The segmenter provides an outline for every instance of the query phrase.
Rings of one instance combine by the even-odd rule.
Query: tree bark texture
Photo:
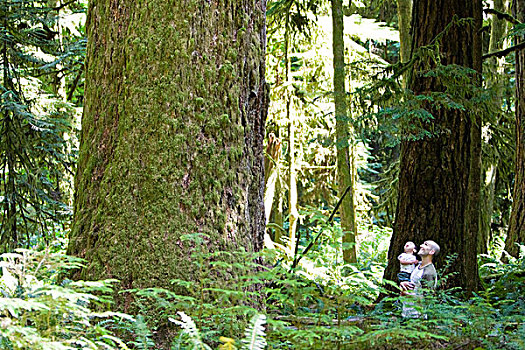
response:
[[[356,241],[357,227],[355,219],[354,198],[354,193],[352,144],[350,138],[348,120],[348,111],[346,101],[344,47],[344,30],[342,4],[342,0],[333,0],[331,3],[332,9],[333,31],[333,53],[334,75],[334,94],[335,106],[336,128],[337,168],[338,190],[339,196],[343,195],[348,187],[352,189],[344,199],[340,206],[341,226],[343,233],[343,258],[345,263],[353,263],[357,262],[356,249],[355,245]]]
[[[525,49],[516,51],[516,67],[515,71],[516,83],[515,114],[516,112],[516,164],[513,194],[513,203],[506,242],[505,249],[511,256],[518,257],[519,253],[519,249],[516,243],[525,244]],[[521,22],[525,22],[525,0],[514,0],[513,5],[514,16]],[[517,42],[523,42],[525,39],[523,36],[516,39]]]
[[[454,253],[458,254],[449,271],[458,273],[448,277],[448,285],[463,287],[467,291],[475,290],[479,284],[476,254],[477,234],[479,227],[480,161],[480,122],[462,110],[439,109],[430,104],[424,107],[431,112],[440,131],[436,136],[415,141],[404,140],[401,146],[399,192],[394,230],[389,249],[385,278],[395,281],[399,266],[397,257],[403,250],[404,242],[411,240],[418,245],[427,240],[435,240],[441,247],[441,252],[433,259],[438,269],[444,266],[446,257]],[[481,17],[481,0],[462,1],[450,0],[416,0],[413,5],[412,50],[427,45],[455,19],[469,18],[474,20],[468,24],[453,24],[444,34],[439,47],[442,65],[453,64],[474,69],[481,73],[481,47],[480,39]],[[445,89],[437,77],[426,77],[419,71],[423,67],[416,65],[408,86],[417,95]],[[480,77],[473,77],[477,84]]]
[[[296,249],[296,236],[297,222],[299,215],[297,204],[298,200],[297,184],[296,143],[296,137],[295,110],[292,105],[293,94],[291,88],[292,84],[291,63],[290,50],[291,52],[291,39],[293,36],[290,23],[292,2],[286,14],[285,25],[285,62],[286,66],[285,77],[288,87],[286,94],[286,118],[288,121],[288,205],[288,220],[289,224],[288,241],[288,245],[289,251],[293,253]]]
[[[267,85],[264,78],[265,30],[265,0],[212,1],[196,0],[160,0],[140,1],[94,0],[90,2],[87,26],[88,36],[85,102],[78,169],[75,182],[74,220],[68,253],[87,259],[87,265],[76,278],[115,278],[121,280],[121,288],[168,287],[173,278],[192,280],[189,245],[181,240],[183,234],[202,233],[210,237],[204,242],[209,250],[245,247],[249,250],[258,250],[263,246],[264,218],[263,132],[267,110]],[[126,311],[128,303],[121,306]]]
[[[410,58],[411,46],[411,42],[410,29],[411,25],[410,23],[412,16],[412,0],[397,0],[397,8],[400,42],[400,58],[401,62],[408,62]]]
[[[482,187],[481,216],[480,227],[478,241],[478,254],[487,254],[491,238],[491,231],[492,217],[494,209],[494,203],[496,184],[497,179],[499,175],[498,170],[500,162],[499,157],[496,155],[483,160],[482,169]],[[501,109],[503,101],[502,91],[504,90],[505,79],[504,68],[504,58],[489,57],[487,66],[484,66],[488,68],[487,77],[485,83],[488,90],[498,91],[494,97],[495,109]],[[503,49],[506,34],[507,20],[498,18],[494,13],[491,20],[491,28],[488,52],[495,52]],[[504,0],[493,0],[493,9],[502,13],[506,13],[507,9]],[[493,147],[493,145],[487,144],[486,147]]]

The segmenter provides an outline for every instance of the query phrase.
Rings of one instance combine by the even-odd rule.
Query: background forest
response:
[[[47,1],[0,0],[0,254],[0,349],[400,349],[525,349],[525,187],[524,122],[525,2],[521,0],[466,1],[392,0],[249,0],[223,4],[219,1]],[[396,276],[405,241],[414,241],[417,246],[429,238],[441,244],[441,251],[435,260],[440,286],[415,301],[399,295]],[[401,308],[407,302],[414,304],[421,317],[401,317]]]

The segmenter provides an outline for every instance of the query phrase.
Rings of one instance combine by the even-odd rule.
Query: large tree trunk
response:
[[[508,234],[505,246],[505,250],[514,257],[518,257],[519,253],[518,247],[515,243],[525,244],[525,48],[516,52],[516,67],[515,71],[516,83],[516,101],[515,105],[516,121],[516,167],[513,194],[513,203],[510,220]],[[513,7],[515,16],[521,23],[525,22],[525,0],[514,0]],[[525,36],[517,38],[518,43],[525,41]]]
[[[86,267],[75,277],[82,278],[115,278],[121,281],[121,288],[167,287],[173,278],[193,280],[189,260],[190,253],[181,242],[181,235],[199,232],[208,235],[207,248],[213,249],[243,246],[250,250],[262,248],[264,231],[263,184],[263,136],[268,94],[264,77],[265,29],[265,0],[240,0],[232,2],[165,0],[138,1],[94,0],[90,3],[87,27],[88,36],[85,102],[78,169],[75,184],[74,220],[68,253],[87,259]]]
[[[475,200],[479,201],[480,163],[480,141],[479,126],[465,111],[440,109],[430,104],[426,108],[434,115],[437,129],[442,131],[433,137],[415,141],[403,141],[401,147],[399,193],[395,224],[388,255],[389,261],[384,277],[393,281],[400,266],[396,258],[406,241],[411,240],[419,244],[428,239],[436,241],[441,247],[441,252],[434,261],[438,268],[443,266],[447,256],[457,252],[458,256],[450,269],[458,273],[448,278],[449,285],[459,286],[471,291],[476,289],[479,282],[476,255],[477,234],[479,223],[479,206]],[[480,43],[481,1],[477,0],[462,1],[450,0],[415,0],[413,7],[412,45],[414,49],[427,45],[453,21],[453,17],[464,18],[474,18],[472,25],[453,24],[444,34],[439,46],[442,65],[454,64],[475,69],[481,73],[481,47]],[[425,76],[418,71],[422,66],[416,66],[408,87],[417,95],[445,89],[438,78]],[[478,83],[479,77],[473,77],[473,83]]]
[[[345,263],[353,263],[357,262],[356,249],[355,245],[356,241],[357,227],[355,218],[354,199],[354,187],[352,143],[350,139],[348,120],[348,113],[346,101],[344,49],[344,30],[342,4],[342,0],[333,0],[331,5],[332,7],[333,31],[333,53],[334,75],[334,94],[335,106],[336,128],[337,170],[338,190],[339,196],[343,195],[348,187],[352,189],[340,205],[341,221],[341,226],[343,233],[343,257]]]

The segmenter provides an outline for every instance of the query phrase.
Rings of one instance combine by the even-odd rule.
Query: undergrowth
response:
[[[57,253],[52,253],[48,250],[39,252],[28,250],[18,250],[14,253],[1,254],[2,276],[0,280],[0,349],[127,349],[126,344],[114,333],[114,327],[120,323],[131,323],[135,320],[128,315],[111,311],[111,300],[112,286],[116,280],[92,281],[94,282],[61,280],[60,276],[67,270],[81,267],[80,260]]]
[[[133,293],[139,313],[132,316],[111,311],[114,280],[91,282],[59,280],[65,270],[80,267],[81,261],[48,251],[37,252],[25,250],[3,255],[0,306],[0,349],[157,349],[153,335],[160,329],[168,327],[173,336],[170,349],[397,349],[407,347],[413,349],[525,349],[524,302],[525,263],[523,257],[504,264],[493,258],[486,257],[481,260],[480,267],[484,288],[466,301],[457,290],[427,291],[423,297],[415,299],[391,295],[376,304],[375,297],[381,289],[367,265],[326,268],[322,279],[308,278],[313,274],[300,266],[292,270],[289,263],[274,251],[255,254],[244,251],[206,252],[199,246],[200,235],[189,235],[184,238],[196,242],[192,258],[196,278],[192,281],[173,280],[173,290],[153,288],[122,292]],[[401,317],[401,309],[408,304],[413,304],[417,316]]]

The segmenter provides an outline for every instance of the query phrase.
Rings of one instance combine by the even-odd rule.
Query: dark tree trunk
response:
[[[168,287],[173,278],[193,280],[188,248],[181,241],[181,235],[199,232],[208,235],[207,246],[210,250],[242,246],[251,251],[262,248],[264,228],[263,191],[263,137],[267,106],[267,86],[264,79],[265,29],[265,0],[240,0],[229,2],[182,0],[173,1],[153,0],[147,2],[107,0],[95,0],[90,3],[87,27],[88,36],[85,103],[74,206],[74,220],[68,253],[87,259],[87,265],[76,278],[115,278],[121,280],[121,288]],[[125,311],[129,305],[120,303]]]
[[[516,165],[513,195],[513,203],[510,220],[508,234],[505,246],[505,250],[514,257],[518,257],[519,253],[519,249],[516,243],[525,244],[525,48],[516,52],[516,67],[515,71],[516,83],[516,101],[515,105],[516,121]],[[514,0],[513,5],[514,16],[521,22],[525,22],[525,0]],[[525,42],[525,36],[517,38],[517,42]]]
[[[403,141],[401,146],[399,192],[394,231],[391,241],[385,278],[395,281],[399,266],[396,256],[402,252],[404,243],[410,239],[418,245],[428,239],[436,241],[441,247],[441,252],[434,261],[438,268],[443,267],[447,256],[459,254],[449,270],[458,274],[449,277],[448,284],[462,287],[467,291],[475,290],[479,283],[476,254],[477,233],[479,226],[480,160],[480,134],[479,121],[460,110],[440,109],[430,104],[426,107],[435,117],[436,130],[442,130],[435,136],[416,141]],[[428,44],[454,20],[454,16],[475,19],[471,24],[454,24],[446,30],[440,44],[441,63],[445,65],[453,64],[474,69],[481,73],[481,47],[480,43],[481,1],[475,0],[464,1],[448,0],[416,0],[413,5],[412,50]],[[423,66],[416,66],[408,86],[417,95],[435,91],[443,91],[444,87],[437,77],[424,77],[418,70]],[[475,76],[473,83],[478,84],[479,77]]]

